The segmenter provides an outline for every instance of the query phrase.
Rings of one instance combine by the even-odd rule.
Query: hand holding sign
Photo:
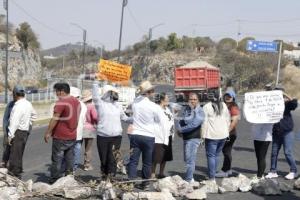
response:
[[[282,91],[271,91],[255,92],[247,93],[245,94],[244,115],[247,121],[251,123],[276,123],[280,121],[280,119],[282,119],[285,106],[284,103],[283,95]]]

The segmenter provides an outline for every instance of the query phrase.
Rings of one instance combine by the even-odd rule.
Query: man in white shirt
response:
[[[8,130],[8,144],[11,145],[11,151],[9,161],[8,173],[21,179],[21,174],[23,170],[22,161],[23,155],[30,130],[31,130],[32,124],[33,119],[36,119],[36,113],[30,102],[25,99],[25,89],[21,86],[15,86],[13,90],[13,94],[16,101],[11,113],[10,118]]]
[[[163,121],[163,112],[161,108],[156,104],[150,100],[154,94],[154,88],[149,81],[145,81],[140,85],[139,90],[139,95],[134,101],[132,105],[133,115],[133,119],[132,132],[129,136],[131,153],[130,160],[128,167],[128,175],[129,179],[135,179],[137,176],[137,168],[139,161],[140,154],[142,153],[142,159],[143,163],[142,172],[142,179],[150,179],[151,175],[152,165],[152,156],[154,145],[157,128],[156,124],[164,128]],[[150,185],[146,182],[142,182],[144,183],[136,186],[141,186],[138,188],[145,190]],[[164,142],[164,143],[168,144],[168,141]]]

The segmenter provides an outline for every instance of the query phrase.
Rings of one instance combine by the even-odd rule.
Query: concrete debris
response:
[[[204,190],[207,193],[215,194],[219,192],[219,187],[216,182],[215,180],[205,180],[207,181],[202,181],[201,184],[205,186],[200,187],[200,190]]]
[[[8,185],[3,181],[0,181],[0,188],[6,186]]]
[[[225,191],[230,192],[237,192],[239,188],[241,180],[240,182],[240,179],[237,177],[231,177],[229,178],[223,178],[221,183],[221,187],[225,189]]]
[[[0,168],[0,178],[1,178],[5,177],[8,172],[7,168]]]
[[[36,182],[38,183],[34,183],[32,186],[32,190],[33,192],[46,194],[47,193],[51,190],[51,185],[50,185],[46,183],[40,182]]]
[[[300,178],[299,178],[295,181],[294,186],[294,188],[300,190]]]
[[[207,195],[205,191],[200,189],[196,189],[198,190],[195,190],[192,192],[185,195],[185,198],[188,199],[193,199],[197,200],[206,199],[207,197]]]
[[[273,179],[264,179],[266,180],[262,180],[258,183],[253,185],[253,189],[252,187],[253,192],[254,192],[260,195],[281,195],[282,193],[282,192],[279,185],[278,181],[277,181]]]
[[[91,188],[89,187],[79,187],[77,188],[66,188],[62,189],[64,190],[64,197],[70,199],[87,198],[91,196],[92,192]]]
[[[122,200],[136,200],[140,199],[147,200],[175,200],[175,199],[172,195],[168,190],[164,190],[161,192],[143,192],[135,193],[137,192],[124,193],[122,197]]]
[[[16,200],[20,198],[20,194],[18,192],[16,187],[3,187],[1,188],[0,189],[0,199],[3,200]]]
[[[31,178],[30,180],[29,180],[25,182],[26,188],[28,192],[32,192],[33,184],[33,182]]]
[[[177,184],[173,181],[172,177],[168,177],[161,179],[157,181],[157,182],[153,184],[154,189],[158,191],[162,191],[164,189],[169,189],[169,190],[173,196],[178,196],[179,194],[177,187]]]
[[[279,182],[279,186],[281,191],[284,192],[291,192],[292,188],[293,189],[291,185],[288,184],[283,182]]]
[[[59,179],[51,186],[51,190],[61,189],[67,186],[68,187],[74,187],[79,186],[79,183],[75,180],[73,175],[69,175],[64,177],[63,177]]]
[[[243,192],[247,192],[251,190],[252,188],[251,180],[249,178],[242,174],[239,174],[238,177],[240,181],[239,190],[239,191]]]

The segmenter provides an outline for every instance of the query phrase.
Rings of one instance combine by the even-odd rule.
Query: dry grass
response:
[[[295,97],[298,99],[300,99],[300,68],[296,67],[292,65],[287,65],[284,70],[283,69],[284,75],[283,84],[286,90],[286,91],[290,96]]]

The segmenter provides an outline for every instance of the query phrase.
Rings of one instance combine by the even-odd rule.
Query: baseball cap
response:
[[[17,86],[14,86],[13,91],[14,95],[16,93],[25,93],[25,91],[24,87],[20,85],[16,85]]]

